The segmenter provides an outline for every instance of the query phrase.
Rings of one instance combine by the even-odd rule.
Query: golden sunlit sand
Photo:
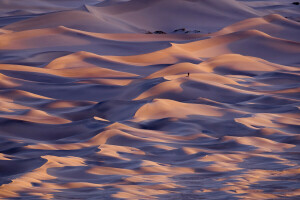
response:
[[[183,199],[247,199],[251,200],[276,199],[295,200],[300,198],[300,111],[300,6],[293,0],[74,0],[36,0],[16,1],[0,0],[0,199],[92,199]]]

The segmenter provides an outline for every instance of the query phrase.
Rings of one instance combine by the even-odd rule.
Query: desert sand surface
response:
[[[300,5],[294,0],[44,0],[0,0],[0,199],[16,199],[29,200],[52,199],[58,200],[69,199],[134,199],[187,200],[191,199],[258,200],[276,199],[293,200],[300,199]]]

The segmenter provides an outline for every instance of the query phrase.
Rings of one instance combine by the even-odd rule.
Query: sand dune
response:
[[[0,198],[5,199],[300,199],[299,178],[300,73],[300,39],[299,6],[290,1],[248,0],[91,0],[80,1],[42,0],[12,1],[0,0]],[[167,34],[148,33],[162,30]]]
[[[77,11],[64,11],[41,16],[18,22],[5,26],[5,29],[19,31],[33,29],[38,29],[48,27],[64,26],[71,28],[94,32],[106,32],[110,33],[121,32],[141,32],[161,30],[167,32],[171,32],[179,28],[186,28],[190,30],[208,30],[213,31],[237,21],[250,17],[257,16],[258,12],[235,0],[209,1],[207,0],[199,2],[180,0],[173,1],[167,0],[158,1],[138,0],[135,0],[122,3],[98,7],[85,5],[85,9]],[[200,19],[195,25],[190,23],[191,19],[193,22],[196,18]],[[178,9],[177,4],[180,4],[180,8],[182,15],[177,14]],[[205,17],[207,17],[211,20],[200,20]]]
[[[282,64],[297,64],[299,52],[300,52],[299,43],[297,42],[282,39],[273,37],[262,32],[257,30],[249,30],[247,31],[240,31],[200,41],[193,42],[186,44],[179,44],[178,47],[191,52],[195,55],[206,58],[230,53],[234,53],[261,58],[272,62],[276,62]],[[288,61],[284,61],[283,57],[289,57]],[[249,48],[244,48],[246,46]]]
[[[116,19],[127,22],[131,25],[140,29],[152,31],[161,30],[167,32],[171,32],[179,28],[185,28],[189,30],[197,30],[207,32],[207,30],[212,31],[230,24],[237,20],[239,20],[258,15],[258,12],[234,0],[224,0],[218,1],[214,0],[210,1],[206,0],[199,2],[195,1],[167,0],[154,1],[140,0],[134,0],[119,4],[113,5],[106,7],[94,8],[96,7],[89,7],[89,11],[94,14],[100,16],[105,12],[105,16],[110,16]],[[180,15],[177,14],[179,3],[180,5]],[[189,23],[196,20],[195,24]],[[209,20],[204,20],[205,18],[209,18]]]
[[[252,30],[258,30],[272,36],[276,37],[293,41],[299,42],[299,38],[298,35],[300,34],[299,23],[296,22],[285,18],[280,15],[276,14],[271,14],[273,15],[268,15],[264,17],[255,18],[251,18],[234,24],[225,28],[218,32],[211,35],[217,36],[215,35],[221,35],[235,32],[239,31]]]
[[[114,24],[111,24],[87,12],[81,11],[61,11],[63,12],[53,13],[49,14],[40,16],[23,21],[17,22],[3,27],[8,30],[19,31],[34,29],[49,28],[60,26],[65,26],[69,28],[77,29],[82,30],[93,32],[106,32],[110,33],[119,32],[123,30],[119,27],[115,27]]]

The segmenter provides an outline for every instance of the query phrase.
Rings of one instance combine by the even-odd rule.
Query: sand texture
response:
[[[38,200],[43,199],[63,200],[68,199],[124,199],[135,200],[139,199],[186,200],[192,199],[235,200],[300,199],[300,6],[292,0],[87,0],[0,0],[0,199]]]

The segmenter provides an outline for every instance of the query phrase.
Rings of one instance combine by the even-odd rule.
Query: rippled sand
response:
[[[295,5],[289,0],[133,0],[129,1],[113,0],[106,1],[88,0],[84,1],[40,0],[12,1],[0,0],[0,199],[185,199],[260,199],[300,199],[300,72],[300,5]],[[144,34],[161,30],[168,34]]]

